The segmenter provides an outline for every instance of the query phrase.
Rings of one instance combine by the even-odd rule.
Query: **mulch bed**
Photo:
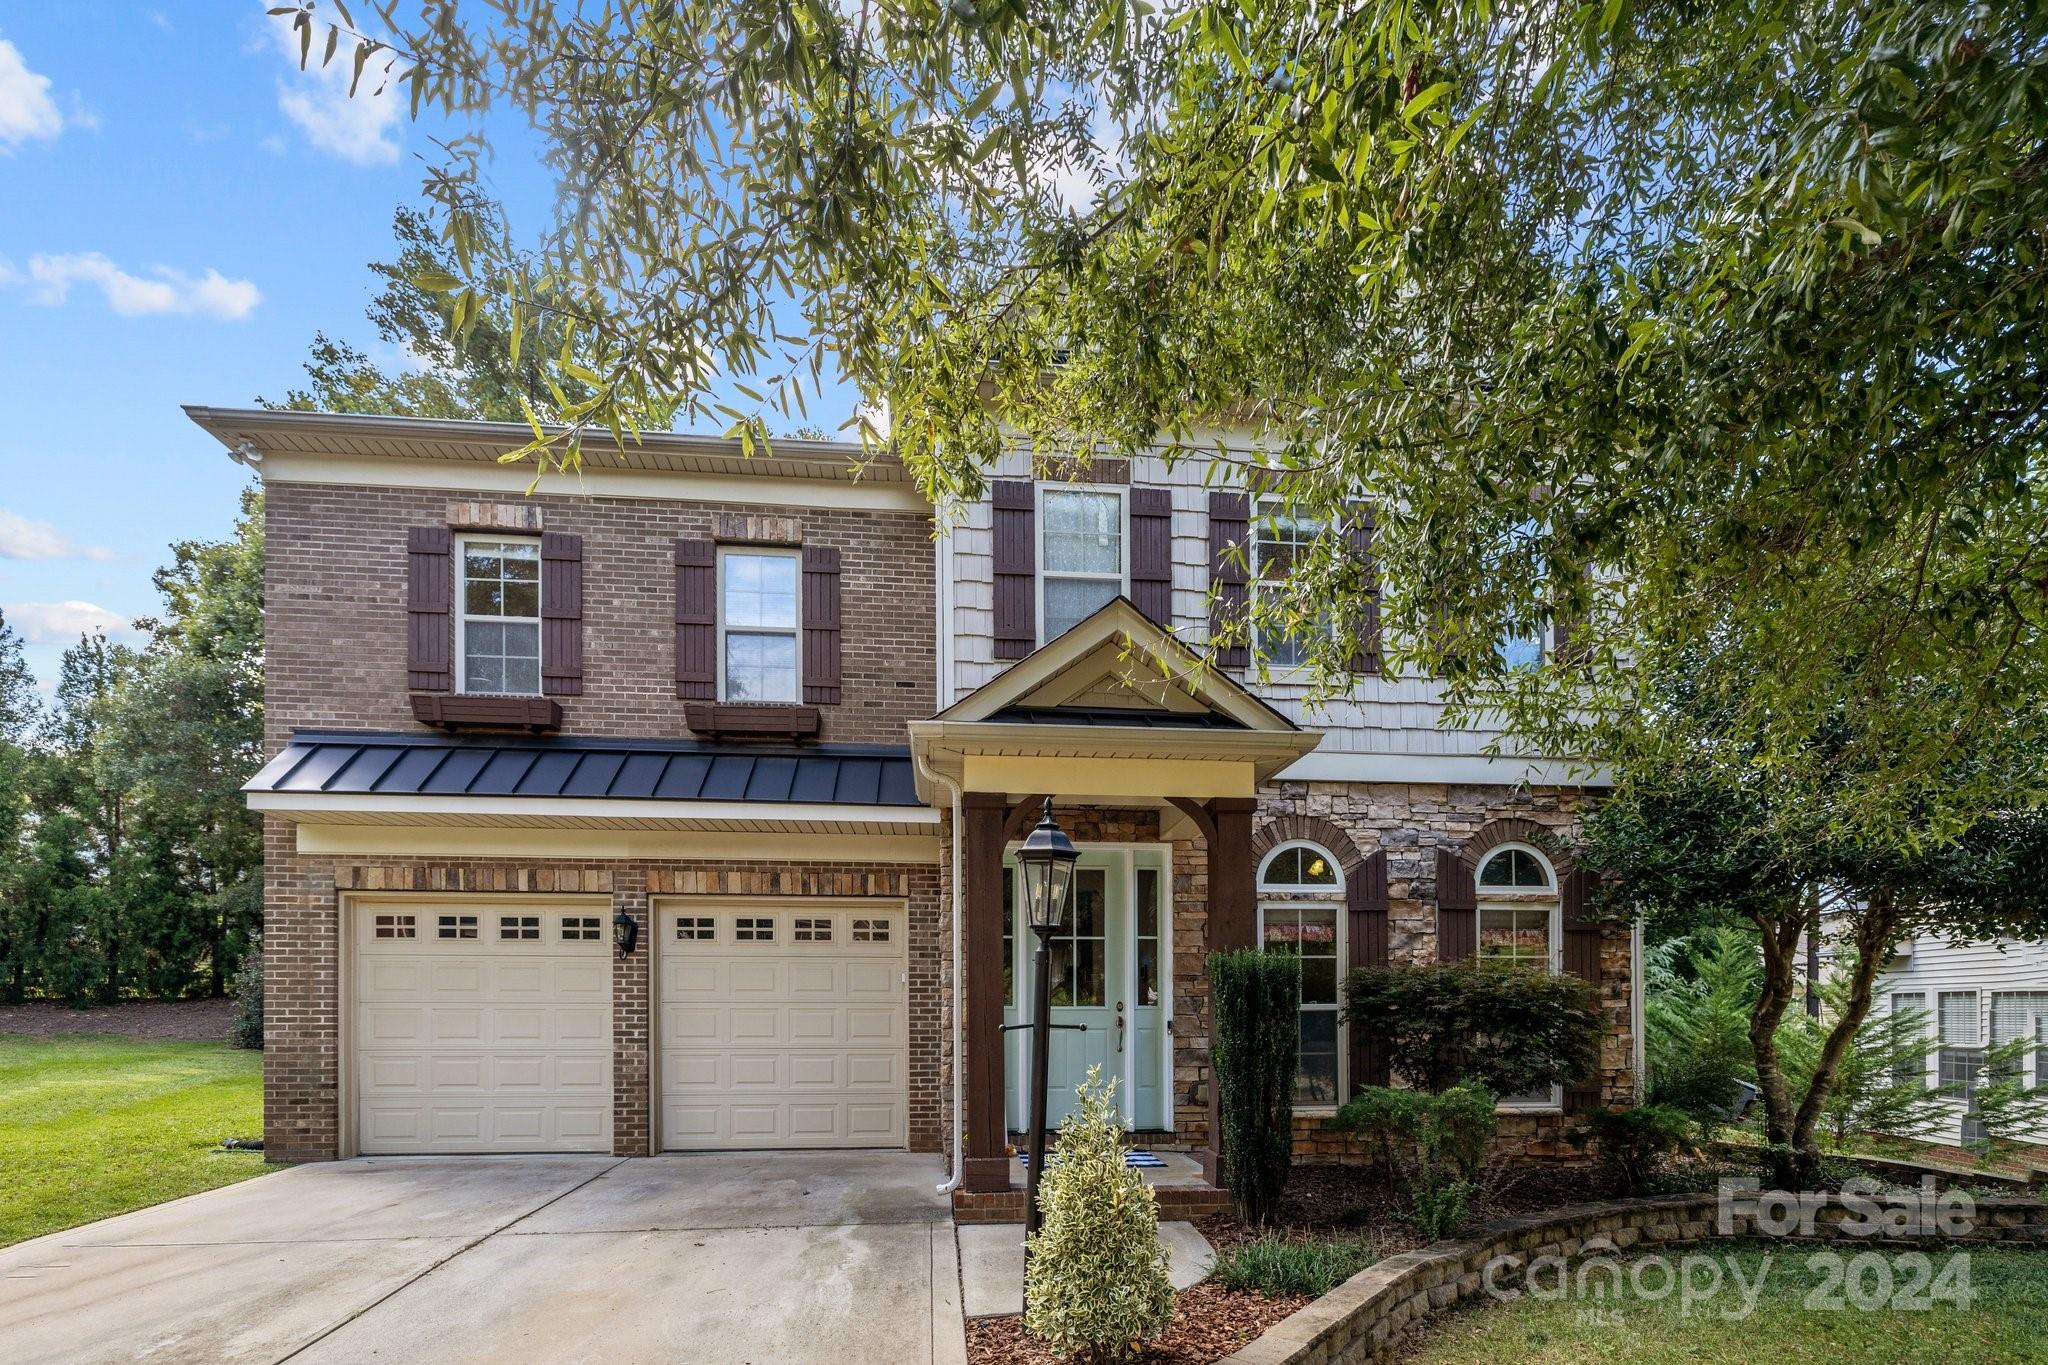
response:
[[[1256,1294],[1234,1293],[1207,1282],[1178,1292],[1172,1325],[1164,1336],[1145,1345],[1133,1359],[1146,1365],[1208,1365],[1248,1345],[1264,1331],[1312,1301],[1306,1297],[1267,1299]],[[967,1322],[967,1346],[970,1365],[1058,1365],[1064,1359],[1039,1340],[1024,1334],[1021,1316],[975,1319]]]
[[[32,1002],[16,1005],[0,1005],[0,1033],[43,1037],[65,1034],[98,1034],[153,1040],[226,1041],[238,1004],[230,999],[171,1002],[140,1001],[79,1009],[59,1002]]]

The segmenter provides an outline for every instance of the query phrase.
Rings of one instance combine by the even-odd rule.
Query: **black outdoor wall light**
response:
[[[635,950],[639,933],[639,926],[636,920],[622,909],[615,913],[613,921],[614,939],[620,957],[630,956]]]

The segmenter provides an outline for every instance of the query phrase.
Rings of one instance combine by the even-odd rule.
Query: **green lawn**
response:
[[[1714,1299],[1692,1303],[1690,1315],[1683,1314],[1678,1293],[1647,1302],[1626,1289],[1603,1305],[1608,1317],[1585,1314],[1588,1304],[1565,1299],[1481,1304],[1459,1312],[1425,1342],[1414,1359],[1436,1365],[1512,1360],[1540,1365],[1608,1361],[1647,1365],[1769,1361],[1776,1365],[1883,1361],[1951,1365],[1955,1362],[2048,1362],[2048,1252],[1971,1250],[1968,1276],[1976,1301],[1966,1310],[1946,1301],[1915,1312],[1884,1306],[1862,1311],[1851,1304],[1825,1311],[1808,1307],[1807,1297],[1824,1283],[1807,1262],[1818,1246],[1749,1243],[1688,1249],[1722,1263],[1724,1289]],[[1741,1302],[1728,1275],[1727,1256],[1735,1256],[1745,1279],[1753,1282],[1768,1253],[1770,1262],[1754,1313],[1740,1319],[1721,1316]],[[1865,1269],[1861,1286],[1864,1302],[1878,1302],[1880,1271]],[[1889,1260],[1896,1249],[1844,1247],[1844,1262],[1864,1251],[1878,1251]],[[1950,1253],[1929,1248],[1937,1273]],[[1652,1275],[1643,1280],[1654,1296],[1661,1283]],[[1894,1283],[1903,1289],[1907,1278],[1902,1270]]]
[[[265,1169],[261,1152],[220,1152],[218,1144],[230,1136],[258,1136],[262,1129],[261,1054],[208,1042],[138,1040],[94,1035],[0,1036],[0,1246],[262,1174]]]

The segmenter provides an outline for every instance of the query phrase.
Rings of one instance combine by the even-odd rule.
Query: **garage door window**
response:
[[[456,939],[473,940],[478,938],[478,917],[474,915],[442,915],[438,917],[437,937],[444,940]]]
[[[775,938],[775,921],[773,917],[737,917],[735,921],[735,940],[743,942],[773,942]]]
[[[411,915],[400,915],[382,914],[374,916],[374,937],[378,939],[395,940],[416,938],[416,924],[415,917]]]
[[[562,940],[567,941],[597,941],[601,934],[600,921],[598,917],[590,916],[568,916],[562,920]]]
[[[809,918],[799,917],[794,920],[793,929],[793,940],[800,942],[829,943],[833,940],[833,926],[830,918]]]
[[[540,920],[538,916],[501,916],[499,924],[499,937],[503,940],[513,940],[536,941],[540,938]]]
[[[887,920],[879,919],[855,918],[852,922],[851,940],[858,943],[886,943],[890,941],[890,928]]]
[[[712,941],[715,937],[714,921],[711,917],[678,916],[675,921],[675,937],[681,941]]]

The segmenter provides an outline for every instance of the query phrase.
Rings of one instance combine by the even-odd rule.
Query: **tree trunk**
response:
[[[1801,905],[1782,906],[1777,913],[1758,911],[1750,915],[1760,932],[1764,970],[1758,1000],[1751,1018],[1749,1032],[1766,1119],[1766,1136],[1772,1155],[1774,1181],[1784,1188],[1798,1188],[1810,1182],[1812,1170],[1803,1168],[1794,1145],[1795,1113],[1777,1051],[1775,1035],[1797,987],[1795,955],[1805,918]]]
[[[1818,1120],[1839,1066],[1869,1013],[1874,993],[1874,985],[1896,937],[1898,921],[1895,899],[1889,892],[1874,893],[1865,912],[1857,921],[1854,936],[1856,954],[1846,1006],[1824,1042],[1816,1072],[1793,1120],[1793,1146],[1817,1167],[1819,1156],[1816,1134]]]

